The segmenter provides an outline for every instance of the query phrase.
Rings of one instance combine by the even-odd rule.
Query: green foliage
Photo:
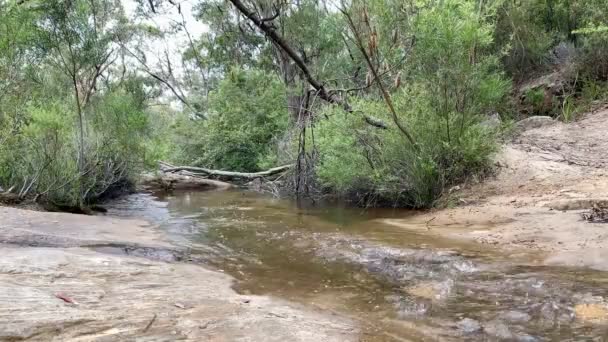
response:
[[[286,99],[286,92],[283,85],[278,78],[258,70],[244,70],[234,67],[225,79],[221,81],[218,88],[209,95],[209,116],[203,120],[194,120],[188,117],[180,123],[178,131],[180,136],[177,143],[182,149],[179,159],[187,161],[197,160],[197,164],[207,167],[243,171],[256,171],[262,168],[274,166],[273,140],[285,131],[288,123],[288,114],[285,107]]]
[[[590,81],[586,81],[583,85],[580,96],[581,100],[585,103],[591,103],[595,101],[605,101],[608,97],[608,82],[595,81],[595,82]]]
[[[447,142],[445,124],[433,111],[427,94],[418,93],[414,96],[404,92],[394,97],[407,124],[416,133],[418,149],[406,143],[400,132],[393,127],[390,131],[378,131],[353,116],[346,116],[336,109],[326,113],[330,119],[321,121],[318,126],[317,141],[321,158],[317,173],[324,186],[345,196],[363,201],[367,204],[378,204],[414,207],[428,207],[433,205],[446,187],[456,184],[476,175],[481,175],[489,170],[491,163],[491,156],[496,151],[495,132],[479,124],[479,120],[472,120],[464,125],[461,131],[456,129],[457,141]],[[358,102],[357,109],[377,112],[383,108],[383,102]],[[451,117],[453,127],[458,127],[460,123],[457,117]]]
[[[0,171],[0,183],[5,186],[16,185],[22,190],[30,187],[31,193],[43,195],[45,200],[64,205],[78,205],[81,195],[76,184],[80,183],[86,191],[85,202],[91,202],[102,196],[117,182],[133,178],[144,167],[143,160],[149,149],[150,134],[147,114],[139,107],[130,94],[119,89],[96,99],[87,130],[89,134],[86,147],[87,162],[85,166],[86,177],[81,178],[76,156],[78,150],[76,116],[72,108],[62,99],[41,102],[37,101],[27,106],[25,113],[27,123],[8,137],[0,147],[0,165],[4,166]]]
[[[597,105],[608,101],[608,83],[596,80],[584,79],[580,90],[564,96],[561,106],[558,110],[559,117],[562,121],[567,122],[575,121],[580,115],[593,110],[597,107]]]
[[[510,116],[510,77],[519,82],[549,72],[566,74],[562,95],[546,100],[544,88],[526,93],[524,107],[537,114],[552,114],[568,122],[607,97],[605,83],[608,79],[608,3],[604,0],[534,0],[519,2],[500,0],[373,0],[333,3],[323,0],[303,0],[294,3],[262,0],[243,0],[243,4],[274,29],[299,57],[298,63],[227,1],[199,0],[194,7],[195,17],[208,26],[200,36],[193,36],[179,4],[173,2],[137,0],[139,20],[127,19],[119,0],[0,1],[0,186],[62,203],[79,205],[102,197],[117,184],[133,178],[142,168],[154,167],[157,160],[171,157],[176,163],[242,171],[256,171],[296,160],[302,166],[293,184],[311,176],[304,189],[320,183],[327,190],[367,200],[417,207],[432,206],[445,188],[487,172],[496,145],[495,132],[483,123],[488,115]],[[185,39],[180,63],[169,53],[152,63],[143,49],[147,38],[159,43],[179,31]],[[154,26],[148,16],[162,19],[168,12],[183,15],[166,28]],[[361,119],[361,113],[389,124],[386,130],[371,126]],[[401,122],[417,143],[413,146],[396,125]],[[184,108],[180,108],[171,96],[176,94]]]
[[[536,88],[527,90],[524,95],[524,105],[528,108],[528,112],[533,115],[551,115],[553,108],[548,108],[545,104],[545,90],[541,88]]]
[[[541,1],[528,1],[523,3],[517,4],[511,1],[504,1],[502,5],[498,9],[495,35],[496,43],[496,49],[504,51],[503,60],[504,65],[507,72],[517,78],[522,78],[532,71],[544,69],[547,62],[547,53],[554,43],[554,40],[550,33],[546,32],[542,19],[544,10],[541,5]]]
[[[151,145],[150,114],[146,108],[150,93],[144,79],[123,71],[119,82],[114,82],[110,71],[113,61],[117,59],[115,42],[126,33],[120,4],[114,0],[70,1],[54,0],[45,2],[33,1],[17,5],[11,2],[6,7],[0,6],[0,150],[0,186],[22,196],[68,206],[81,206],[110,195],[116,186],[132,180],[142,168]]]
[[[608,72],[608,63],[605,58],[607,45],[606,24],[608,20],[608,3],[603,0],[533,0],[521,2],[498,1],[497,26],[495,33],[497,49],[504,49],[505,53],[503,60],[506,70],[517,79],[525,79],[532,73],[542,73],[551,70],[554,63],[563,63],[560,58],[578,56],[577,63],[581,71],[591,77],[606,79]],[[573,56],[556,56],[553,49],[563,43],[573,44],[574,49],[568,53]]]
[[[568,122],[573,121],[576,117],[576,109],[572,97],[566,97],[563,102],[560,117],[564,122]]]
[[[578,72],[591,81],[608,81],[608,31],[607,31],[601,27],[593,27],[592,29],[588,28],[577,32],[580,36],[579,40],[581,41],[580,54],[578,62]],[[608,22],[608,14],[606,20]],[[608,11],[608,5],[606,10]]]
[[[504,101],[510,85],[498,71],[498,59],[486,52],[492,43],[493,26],[477,14],[472,4],[446,0],[440,5],[425,7],[420,13],[413,27],[418,40],[409,66],[412,71],[408,87],[391,94],[401,121],[414,133],[418,145],[414,146],[405,141],[400,131],[393,127],[387,131],[380,131],[351,116],[345,116],[335,109],[327,113],[328,121],[319,123],[318,141],[321,158],[318,175],[326,187],[350,195],[397,205],[416,207],[431,207],[446,187],[464,181],[469,177],[482,174],[490,168],[492,153],[497,149],[493,132],[481,125],[481,114],[491,112]],[[384,112],[384,104],[377,99],[357,102],[357,111],[378,114]]]

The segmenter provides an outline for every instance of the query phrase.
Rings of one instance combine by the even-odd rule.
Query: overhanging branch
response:
[[[341,106],[346,111],[350,113],[354,112],[351,106],[345,99],[326,89],[323,84],[314,77],[310,71],[302,58],[289,44],[283,37],[278,34],[273,26],[267,20],[260,18],[257,14],[246,7],[241,0],[229,0],[239,11],[259,28],[271,41],[288,55],[294,62],[300,70],[309,84],[316,90],[318,96],[325,101]],[[363,115],[366,122],[369,123],[374,122],[373,126],[385,129],[389,127],[387,124],[378,119],[369,117],[367,115]]]

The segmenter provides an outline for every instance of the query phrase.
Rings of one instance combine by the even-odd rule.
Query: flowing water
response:
[[[237,280],[235,287],[239,292],[275,296],[302,303],[321,310],[347,316],[361,323],[364,341],[498,341],[603,341],[608,332],[608,273],[570,268],[540,266],[524,258],[505,255],[481,245],[438,238],[427,233],[423,226],[414,231],[390,224],[395,218],[405,223],[412,212],[396,210],[365,210],[329,205],[308,206],[244,191],[187,192],[156,196],[139,194],[114,202],[109,208],[109,215],[144,218],[156,224],[193,257],[234,276]]]

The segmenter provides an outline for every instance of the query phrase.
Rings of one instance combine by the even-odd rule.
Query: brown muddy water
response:
[[[413,213],[396,210],[366,210],[336,206],[306,206],[245,191],[185,192],[162,195],[137,194],[114,202],[109,207],[109,215],[143,218],[155,223],[194,259],[233,275],[237,280],[235,287],[239,292],[276,296],[349,317],[360,322],[363,329],[362,341],[605,341],[608,337],[608,273],[581,269],[539,266],[533,260],[504,254],[481,245],[439,238],[425,233],[426,229],[408,230],[388,224],[387,219],[406,219]]]

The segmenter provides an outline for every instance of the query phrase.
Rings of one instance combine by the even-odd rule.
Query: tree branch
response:
[[[350,28],[354,35],[356,43],[366,62],[373,76],[376,83],[380,89],[386,103],[392,115],[393,121],[411,144],[415,147],[417,146],[414,138],[406,127],[399,120],[390,95],[386,89],[379,76],[379,74],[364,46],[360,35],[351,16],[346,10],[341,8],[340,10],[346,18]]]
[[[353,113],[354,111],[348,102],[344,99],[327,90],[322,83],[317,80],[311,73],[303,59],[276,31],[274,27],[245,6],[241,0],[229,0],[239,11],[259,28],[272,42],[286,53],[290,57],[300,70],[309,84],[317,91],[317,95],[322,99],[328,102],[341,106],[346,112]],[[386,124],[379,120],[374,118],[370,118],[364,115],[365,121],[369,123],[370,121],[377,123],[376,127],[389,128]]]

